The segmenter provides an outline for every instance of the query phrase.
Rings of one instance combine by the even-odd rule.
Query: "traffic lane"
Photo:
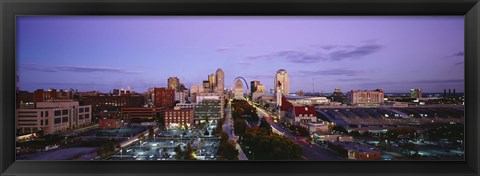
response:
[[[302,140],[295,140],[295,144],[296,142],[303,150],[305,158],[306,158],[309,160],[322,160],[326,161],[337,160],[345,160],[345,158],[343,158],[333,153],[327,149],[325,149],[316,145],[314,145],[307,143]]]

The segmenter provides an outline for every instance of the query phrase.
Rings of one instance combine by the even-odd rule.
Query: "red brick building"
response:
[[[74,93],[74,92],[72,89],[68,90],[64,90],[50,89],[46,91],[42,89],[38,89],[34,91],[34,102],[43,102],[47,100],[56,99],[73,99]]]
[[[174,89],[160,88],[154,88],[154,92],[155,96],[154,101],[154,106],[159,108],[160,107],[165,107],[165,109],[173,109],[173,108],[175,104],[174,100],[175,96],[175,92]]]
[[[181,110],[169,110],[165,111],[164,120],[164,126],[167,128],[181,128],[187,126],[192,126],[194,122],[194,114],[193,110],[189,109],[183,109]]]
[[[134,118],[143,119],[156,119],[154,118],[159,117],[164,114],[165,109],[163,108],[122,108],[121,111],[121,113],[123,117],[125,120],[129,120]]]
[[[102,129],[118,129],[122,127],[122,123],[120,119],[111,119],[101,118],[103,119],[99,119],[99,128]]]
[[[113,96],[109,95],[87,96],[83,96],[81,100],[82,101],[84,105],[92,105],[93,111],[91,111],[95,114],[99,114],[98,113],[105,110],[110,111],[119,111],[122,109],[120,108],[129,107],[141,107],[144,105],[145,101],[144,102],[144,97],[141,95],[133,94],[135,95],[131,95]]]
[[[365,106],[369,107],[374,106],[378,106],[384,103],[384,91],[381,89],[378,89],[374,90],[351,90],[348,94],[349,104],[359,106]]]

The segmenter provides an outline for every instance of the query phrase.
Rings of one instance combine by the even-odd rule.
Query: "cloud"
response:
[[[83,86],[100,86],[105,84],[93,83],[74,83],[58,82],[35,82],[33,83],[28,83],[34,85],[38,85],[55,86],[68,86],[72,87]]]
[[[418,83],[433,84],[437,84],[454,83],[464,83],[464,80],[462,79],[446,79],[444,80],[427,80],[413,81],[410,83]]]
[[[464,83],[464,80],[462,79],[434,79],[430,80],[426,80],[406,81],[387,81],[367,82],[363,82],[355,85],[362,86],[375,86],[379,87],[392,86],[403,86],[407,85],[416,86],[424,84],[428,84],[432,85],[439,84],[453,84]]]
[[[327,45],[320,47],[324,49],[326,50],[329,50],[334,49],[340,46],[338,45]]]
[[[374,53],[378,51],[382,48],[382,45],[374,44],[367,44],[365,45],[364,45],[356,47],[352,47],[351,49],[339,50],[334,52],[330,54],[330,59],[332,60],[339,61],[347,59],[351,59],[360,58]]]
[[[236,62],[239,64],[248,66],[252,64],[251,62],[245,61],[238,61],[240,62]]]
[[[45,72],[79,72],[83,73],[96,72],[106,72],[124,74],[139,74],[143,72],[137,71],[129,71],[124,69],[108,67],[101,67],[81,66],[64,66],[46,67],[40,66],[33,64],[25,64],[21,66],[23,67],[22,68],[29,70]]]
[[[370,55],[379,51],[383,48],[383,45],[377,44],[370,42],[365,42],[358,46],[354,45],[325,45],[321,46],[317,45],[309,45],[310,48],[296,49],[291,49],[283,50],[263,55],[249,56],[248,59],[255,60],[260,60],[283,59],[292,63],[299,63],[303,64],[316,63],[322,61],[340,61],[348,59],[358,59]]]
[[[270,79],[274,78],[275,75],[273,74],[259,74],[255,75],[250,75],[245,77],[256,79]]]
[[[229,51],[234,49],[231,47],[219,47],[221,48],[217,48],[216,51],[219,52],[224,52]]]
[[[300,74],[304,76],[312,76],[317,75],[321,76],[325,75],[329,75],[342,76],[340,75],[347,76],[355,76],[365,72],[366,71],[362,71],[347,69],[343,69],[340,68],[336,69],[321,70],[313,71],[299,71]]]
[[[459,51],[459,52],[452,54],[451,57],[464,56],[464,52],[463,51]]]
[[[369,78],[342,78],[338,79],[335,79],[335,81],[347,82],[356,81],[367,81],[372,79]]]

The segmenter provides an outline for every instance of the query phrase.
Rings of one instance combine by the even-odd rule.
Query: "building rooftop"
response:
[[[358,152],[372,152],[376,150],[372,150],[370,146],[363,145],[353,142],[334,142],[333,144],[337,145],[341,145],[344,146],[344,149],[349,150],[356,150]]]
[[[313,106],[296,106],[294,107],[295,109],[295,116],[299,116],[301,114],[313,114],[315,117],[316,115],[315,107]]]

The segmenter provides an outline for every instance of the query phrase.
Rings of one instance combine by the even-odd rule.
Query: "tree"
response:
[[[240,140],[241,140],[243,135],[245,134],[247,129],[247,125],[245,121],[245,120],[240,119],[236,119],[234,122],[234,131],[235,135],[238,135]]]
[[[195,154],[195,150],[193,150],[193,148],[190,142],[189,144],[188,142],[186,150],[184,153],[184,159],[187,160],[196,160]]]
[[[113,152],[114,152],[115,148],[115,143],[113,141],[109,141],[107,142],[100,147],[97,153],[99,156],[103,157],[107,156]]]
[[[238,160],[238,155],[239,153],[237,149],[236,148],[236,144],[232,141],[230,141],[222,145],[223,151],[221,155],[226,159],[229,160]]]
[[[303,153],[303,149],[290,139],[276,134],[267,135],[267,134],[261,132],[260,127],[259,130],[251,130],[244,135],[243,145],[249,146],[249,150],[254,154],[255,160],[301,160]]]
[[[346,127],[340,126],[334,126],[332,129],[332,130],[337,131],[343,134],[348,134],[348,131],[344,128]]]
[[[45,135],[43,130],[38,130],[36,133],[37,137],[43,137]]]
[[[175,154],[176,152],[175,159],[179,160],[183,159],[185,154],[184,153],[180,145],[181,144],[177,145],[174,149]]]
[[[272,129],[271,125],[267,122],[265,118],[262,118],[259,125],[259,128],[263,130],[268,134],[271,134],[272,133]]]

